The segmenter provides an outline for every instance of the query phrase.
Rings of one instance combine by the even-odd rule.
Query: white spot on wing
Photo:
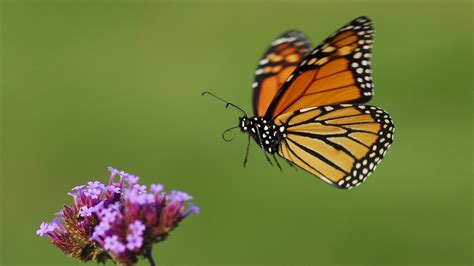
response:
[[[300,112],[303,112],[301,113],[305,112],[315,109],[319,108],[317,107],[308,107],[306,108],[300,109]]]

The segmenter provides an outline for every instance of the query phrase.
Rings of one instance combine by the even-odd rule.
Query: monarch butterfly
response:
[[[290,31],[277,38],[268,49],[259,63],[253,85],[253,109],[256,116],[249,118],[242,109],[208,92],[202,93],[211,95],[242,111],[244,115],[239,120],[239,125],[226,131],[240,127],[241,131],[249,134],[248,151],[251,136],[263,150],[267,159],[271,163],[268,155],[272,155],[278,165],[275,154],[279,155],[292,165],[296,165],[326,182],[340,188],[349,189],[359,185],[372,173],[385,155],[393,140],[394,125],[389,114],[379,108],[361,104],[370,100],[373,95],[373,85],[370,65],[370,61],[374,30],[371,20],[367,17],[359,17],[344,26],[330,36],[320,45],[309,52],[310,43],[302,32]]]

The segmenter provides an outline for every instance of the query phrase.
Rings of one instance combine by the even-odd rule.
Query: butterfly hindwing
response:
[[[291,73],[294,71],[305,55],[309,52],[310,46],[309,42],[302,32],[294,31],[288,31],[276,39],[267,50],[259,63],[253,85],[253,105],[254,113],[258,116],[263,116],[268,108],[275,95]]]
[[[276,94],[265,114],[266,119],[272,119],[282,114],[295,111],[310,106],[321,106],[345,103],[361,103],[369,101],[373,94],[373,85],[370,65],[370,61],[374,30],[370,19],[366,17],[359,17],[341,28],[309,53],[289,77]]]
[[[279,155],[323,180],[340,188],[348,189],[360,184],[375,170],[376,166],[382,159],[393,140],[394,125],[389,114],[379,108],[372,106],[344,104],[340,105],[307,108],[279,116],[275,120],[276,126],[284,126],[285,132],[279,147]]]

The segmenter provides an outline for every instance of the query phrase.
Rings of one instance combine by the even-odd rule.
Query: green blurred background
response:
[[[72,202],[65,193],[72,187],[92,179],[106,181],[108,165],[139,175],[143,183],[162,182],[167,187],[190,192],[203,212],[183,222],[167,241],[156,246],[153,254],[160,265],[254,264],[358,265],[405,264],[473,265],[472,147],[472,36],[472,1],[396,1],[378,2],[340,1],[219,2],[85,1],[4,1],[1,6],[2,165],[1,182],[1,265],[82,265],[62,254],[46,240],[36,236],[35,231],[42,221],[50,221],[63,204]],[[262,53],[276,36],[288,29],[301,29],[316,44],[341,26],[360,15],[372,16],[377,30],[373,61],[376,95],[372,102],[391,113],[397,128],[395,142],[384,161],[364,185],[351,191],[336,190],[301,170],[297,172],[286,166],[283,172],[268,165],[261,151],[253,144],[247,169],[242,167],[247,136],[237,134],[233,142],[225,144],[220,135],[223,130],[237,124],[239,114],[213,99],[199,96],[204,89],[213,91],[250,111],[253,74]]]

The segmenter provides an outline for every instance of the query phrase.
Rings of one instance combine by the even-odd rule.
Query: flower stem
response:
[[[153,257],[152,252],[152,247],[150,246],[146,248],[146,251],[145,256],[148,260],[150,264],[150,266],[156,266],[156,264]]]

